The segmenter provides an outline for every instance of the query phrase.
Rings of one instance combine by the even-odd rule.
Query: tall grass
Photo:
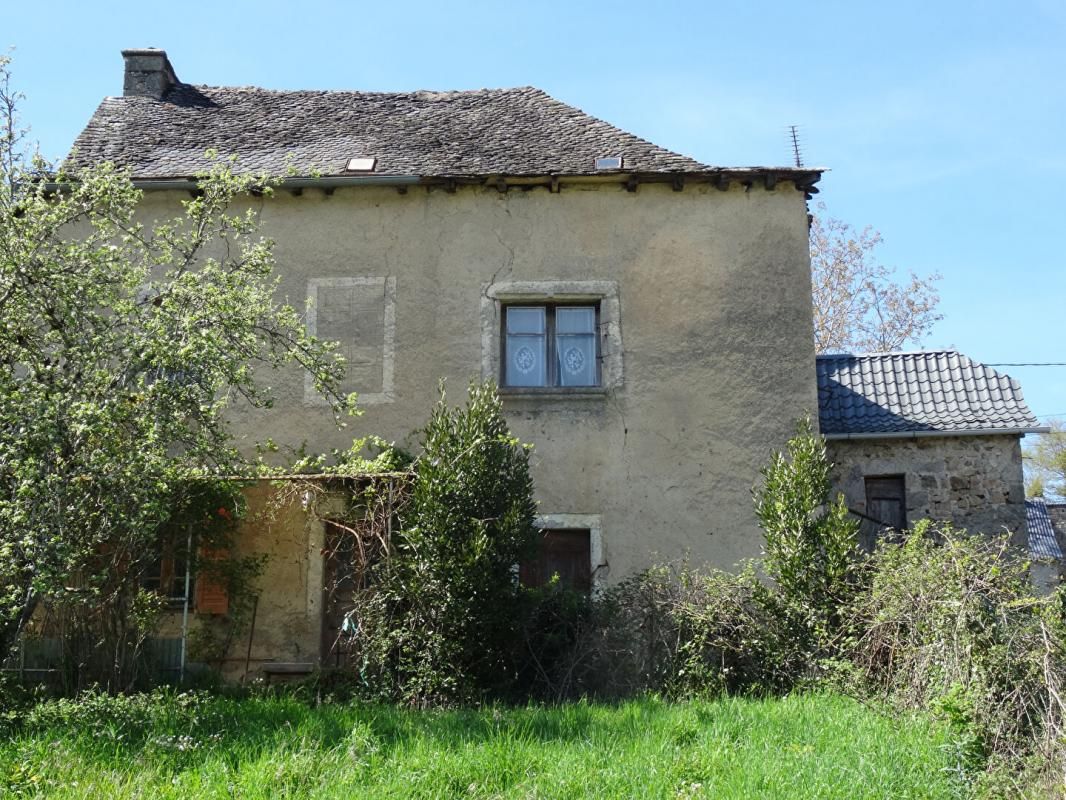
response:
[[[407,711],[391,707],[329,704],[312,707],[288,696],[238,700],[204,695],[158,693],[151,696],[54,701],[37,706],[0,743],[0,795],[94,798],[317,798],[357,796],[363,798],[632,798],[946,798],[959,796],[958,753],[946,729],[915,718],[888,719],[846,698],[832,695],[796,695],[777,700],[728,699],[671,703],[648,698],[615,705],[576,703],[563,706],[446,711]]]

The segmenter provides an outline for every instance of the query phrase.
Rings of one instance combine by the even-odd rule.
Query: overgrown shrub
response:
[[[764,568],[776,586],[775,599],[791,626],[791,646],[808,649],[811,659],[827,656],[841,625],[840,611],[859,590],[862,557],[857,545],[858,522],[849,512],[842,494],[831,498],[830,465],[824,438],[813,433],[810,420],[804,418],[787,444],[786,453],[775,453],[761,473],[763,481],[754,493],[755,511],[764,535]]]
[[[443,394],[423,432],[423,451],[414,464],[413,490],[391,539],[389,553],[372,568],[370,579],[371,588],[357,601],[352,620],[356,625],[360,668],[369,691],[416,705],[470,701],[507,692],[514,683],[521,644],[522,591],[514,574],[514,566],[530,554],[535,543],[533,487],[528,465],[528,450],[509,433],[494,384],[470,385],[467,405],[460,409],[450,409]]]
[[[526,609],[523,630],[525,664],[520,673],[518,688],[529,696],[555,702],[589,696],[610,699],[628,698],[643,692],[667,692],[672,685],[678,653],[679,631],[669,611],[677,594],[676,574],[663,566],[632,576],[591,596],[554,583],[525,592]]]
[[[794,625],[779,592],[759,578],[755,563],[747,563],[737,573],[715,570],[682,574],[678,594],[669,613],[678,628],[678,646],[677,667],[672,679],[674,691],[686,694],[711,693],[771,693],[788,691],[808,676],[806,640],[797,638]]]
[[[882,544],[870,563],[871,590],[856,597],[849,610],[851,687],[857,693],[881,698],[902,709],[933,710],[956,722],[966,743],[966,757],[971,767],[986,765],[993,774],[1004,767],[1015,771],[1027,762],[1062,779],[1066,673],[1066,639],[1061,592],[1046,599],[1034,596],[1025,563],[1011,547],[1007,538],[971,535],[925,521],[915,526],[902,545]]]
[[[524,589],[522,593],[523,607],[517,620],[521,625],[523,651],[518,662],[515,689],[532,698],[558,702],[584,692],[589,678],[589,660],[577,649],[587,645],[591,637],[602,629],[601,613],[603,604],[585,594],[553,581],[542,587]]]
[[[552,585],[531,596],[532,609],[526,620],[526,640],[529,663],[526,675],[532,696],[558,701],[575,697],[623,698],[646,692],[675,696],[787,692],[812,673],[805,639],[798,641],[779,594],[758,576],[755,563],[748,563],[738,572],[659,567],[637,574],[591,599]]]

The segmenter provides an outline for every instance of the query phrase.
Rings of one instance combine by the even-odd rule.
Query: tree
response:
[[[296,309],[276,302],[271,243],[257,235],[255,206],[239,213],[231,208],[251,193],[270,194],[270,180],[231,174],[228,163],[217,160],[179,216],[146,229],[134,216],[141,196],[125,172],[105,163],[73,174],[54,172],[37,156],[25,157],[16,113],[19,95],[11,89],[8,59],[0,58],[0,509],[0,659],[43,597],[78,599],[87,610],[105,609],[130,596],[142,567],[153,558],[160,536],[182,516],[202,521],[204,502],[216,502],[223,477],[240,471],[243,464],[230,439],[224,416],[231,403],[269,406],[272,396],[261,380],[264,371],[295,363],[312,374],[316,386],[340,405],[335,389],[344,364],[328,345],[309,336]]]
[[[816,352],[882,352],[895,350],[908,342],[919,343],[942,317],[937,311],[939,299],[934,283],[941,278],[937,273],[922,279],[912,272],[908,282],[899,283],[894,280],[895,270],[877,263],[874,252],[882,240],[878,232],[868,227],[856,233],[849,224],[825,215],[825,205],[820,203],[818,213],[812,216],[810,241]]]
[[[1066,421],[1053,419],[1049,421],[1050,432],[1039,436],[1033,446],[1027,447],[1024,455],[1028,480],[1026,490],[1027,496],[1038,497],[1048,494],[1058,498],[1066,497]]]

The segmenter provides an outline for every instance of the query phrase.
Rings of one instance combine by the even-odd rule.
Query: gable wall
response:
[[[599,515],[602,522],[602,559],[597,579],[615,580],[656,561],[688,556],[725,567],[759,552],[760,537],[751,508],[750,490],[770,452],[783,446],[801,413],[816,413],[805,200],[789,183],[771,190],[734,184],[728,192],[694,184],[677,193],[666,185],[643,185],[633,193],[616,184],[531,189],[460,188],[454,193],[411,186],[406,194],[384,187],[338,189],[332,196],[316,189],[259,200],[263,233],[275,239],[282,297],[302,308],[311,282],[317,280],[319,301],[346,279],[363,280],[350,291],[355,312],[367,318],[366,341],[352,349],[361,379],[371,382],[365,414],[338,432],[328,409],[306,402],[303,380],[295,373],[267,376],[279,396],[274,410],[252,413],[235,409],[233,427],[246,449],[263,437],[316,451],[346,447],[354,436],[372,432],[417,450],[416,428],[423,424],[436,397],[438,378],[447,378],[450,402],[461,401],[468,382],[483,375],[485,304],[501,282],[597,281],[617,286],[617,324],[623,350],[617,386],[584,398],[507,399],[506,410],[515,434],[536,445],[532,466],[542,514]],[[171,213],[183,193],[148,193],[143,207],[147,218]],[[387,363],[393,379],[382,380]]]

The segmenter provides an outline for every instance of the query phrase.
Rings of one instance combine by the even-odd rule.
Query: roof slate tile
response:
[[[141,96],[110,97],[103,101],[75,143],[70,165],[76,167],[107,160],[129,168],[137,179],[186,178],[208,168],[205,151],[212,147],[225,156],[235,156],[238,170],[279,175],[342,175],[349,157],[376,157],[378,175],[447,177],[494,175],[601,174],[593,167],[596,157],[622,156],[624,172],[674,173],[707,171],[713,169],[689,157],[669,151],[593,117],[532,87],[443,92],[274,91],[251,87],[213,87],[176,84],[160,100]]]

